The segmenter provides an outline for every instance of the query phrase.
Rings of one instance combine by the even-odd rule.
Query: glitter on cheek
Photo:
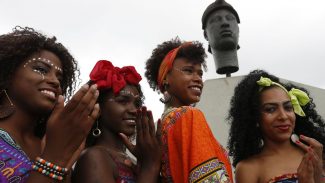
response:
[[[42,76],[42,80],[46,79],[45,78],[44,74],[39,71],[35,69],[33,69],[33,71],[41,75]]]

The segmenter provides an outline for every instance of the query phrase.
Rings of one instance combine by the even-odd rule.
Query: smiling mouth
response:
[[[122,120],[124,121],[129,125],[135,125],[136,124],[135,119],[126,119]]]
[[[199,94],[201,94],[202,90],[202,88],[196,86],[193,86],[189,87],[189,88]]]
[[[286,126],[279,126],[275,127],[282,131],[288,131],[290,127],[289,125],[284,125]]]
[[[45,90],[41,90],[41,93],[53,99],[56,99],[56,96],[54,92],[53,91]]]

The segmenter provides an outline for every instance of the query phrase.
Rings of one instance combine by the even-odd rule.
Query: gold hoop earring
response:
[[[0,97],[3,92],[4,94],[6,99],[9,101],[10,105],[0,105],[0,119],[4,119],[7,118],[12,115],[15,111],[15,107],[5,89],[3,89],[0,93]]]

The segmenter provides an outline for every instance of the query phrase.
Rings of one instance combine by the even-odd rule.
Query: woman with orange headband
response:
[[[163,182],[174,182],[178,183],[197,182],[232,182],[232,172],[230,163],[226,152],[214,137],[202,112],[192,106],[199,101],[202,92],[203,84],[202,78],[203,72],[202,67],[206,69],[205,59],[206,55],[201,43],[197,42],[182,42],[177,38],[159,45],[153,51],[152,55],[146,62],[146,76],[152,89],[160,91],[165,96],[161,100],[165,105],[165,110],[162,116],[162,167],[161,174],[163,178]]]

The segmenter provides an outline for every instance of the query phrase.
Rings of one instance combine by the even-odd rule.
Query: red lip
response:
[[[290,130],[291,125],[279,125],[275,126],[275,128],[279,129],[281,131],[285,132]]]

